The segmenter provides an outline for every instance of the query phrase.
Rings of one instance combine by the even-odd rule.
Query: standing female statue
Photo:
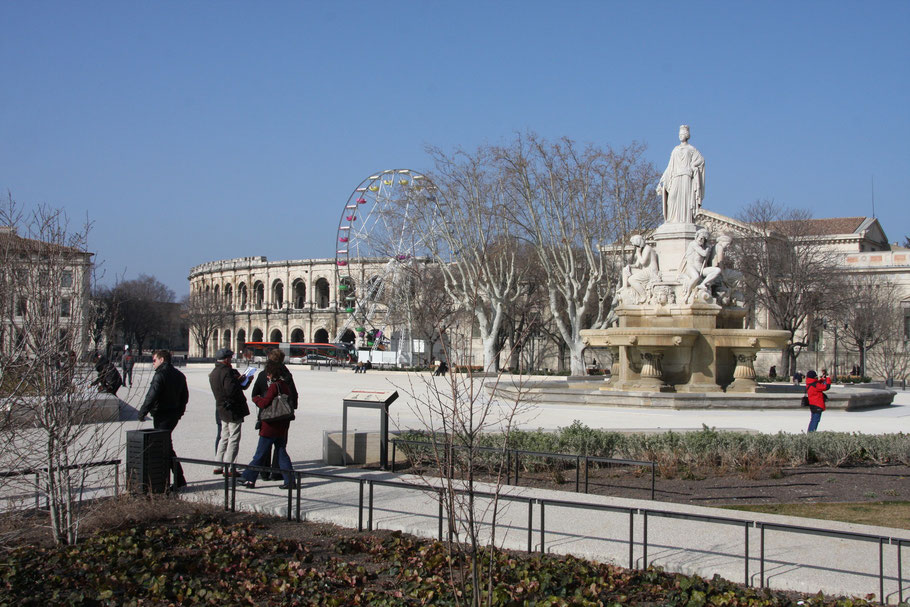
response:
[[[694,217],[704,197],[705,179],[705,160],[696,148],[688,143],[690,134],[688,125],[681,125],[679,132],[680,144],[673,149],[668,165],[657,187],[658,194],[662,197],[664,218],[666,223],[694,223]]]

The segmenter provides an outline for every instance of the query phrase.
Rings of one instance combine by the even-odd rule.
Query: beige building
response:
[[[855,275],[867,275],[892,282],[898,290],[903,317],[902,338],[906,345],[910,340],[910,250],[895,243],[890,243],[878,219],[873,217],[838,217],[806,220],[806,237],[815,240],[831,250],[836,256],[835,266],[841,271]],[[820,330],[815,334],[807,329],[802,336],[808,344],[801,353],[796,367],[802,371],[826,367],[833,371],[836,358],[838,371],[843,375],[859,362],[859,355],[844,338],[843,328],[839,336],[834,325],[819,319],[813,319]],[[716,234],[724,232],[742,233],[748,231],[749,227],[731,218],[702,209],[696,221]],[[765,375],[770,367],[779,363],[779,356],[771,352],[763,352],[756,362],[756,371]],[[759,313],[755,323],[765,328],[775,328],[768,315]]]
[[[93,254],[79,249],[19,236],[14,228],[0,225],[0,270],[4,273],[0,296],[3,308],[0,335],[0,344],[5,354],[21,355],[74,352],[78,355],[85,354],[89,346],[90,294]]]

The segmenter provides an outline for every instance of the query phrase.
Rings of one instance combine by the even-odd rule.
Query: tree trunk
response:
[[[584,343],[579,340],[568,344],[568,347],[570,355],[570,374],[573,376],[581,376],[586,375],[587,370],[585,365],[584,358],[585,347]]]
[[[497,348],[497,342],[496,335],[494,334],[487,337],[483,338],[483,368],[484,372],[496,373],[499,367],[499,360]]]

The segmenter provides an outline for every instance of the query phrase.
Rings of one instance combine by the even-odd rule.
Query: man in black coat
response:
[[[171,353],[167,350],[158,350],[153,353],[153,365],[155,373],[143,404],[139,411],[139,421],[145,421],[148,414],[152,415],[154,428],[172,432],[185,412],[189,396],[185,375],[171,365]],[[172,441],[170,449],[172,480],[171,491],[175,491],[187,485],[181,464],[176,459]]]
[[[216,404],[217,417],[221,426],[221,434],[216,453],[216,459],[221,463],[221,467],[215,469],[214,474],[221,474],[226,472],[226,467],[235,462],[239,447],[243,420],[250,412],[243,390],[243,385],[239,374],[231,365],[233,353],[230,349],[222,348],[216,352],[216,365],[209,375],[210,384]]]

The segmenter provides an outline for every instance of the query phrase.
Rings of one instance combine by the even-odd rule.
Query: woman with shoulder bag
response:
[[[831,387],[831,378],[828,377],[826,369],[822,369],[822,378],[819,378],[814,370],[808,371],[806,375],[806,394],[811,414],[810,421],[807,432],[813,432],[817,429],[822,413],[826,408],[827,395],[823,393]]]
[[[268,379],[268,388],[263,396],[253,396],[253,401],[260,410],[261,427],[259,431],[259,440],[256,452],[249,465],[268,465],[267,459],[263,464],[264,459],[271,448],[275,449],[284,481],[281,489],[286,490],[294,487],[294,481],[291,472],[293,468],[286,449],[289,425],[294,415],[288,404],[290,389],[287,383],[281,379],[283,364],[270,360],[266,365],[265,372]],[[258,472],[252,469],[248,469],[243,472],[244,487],[254,488]],[[275,412],[272,406],[286,408],[291,417],[274,417]]]
[[[285,355],[283,351],[278,348],[273,348],[267,355],[268,361],[274,361],[281,364],[282,371],[280,378],[289,387],[289,400],[293,409],[297,410],[298,400],[298,395],[292,374],[286,365],[284,365]],[[264,396],[268,388],[267,373],[263,370],[257,376],[252,389],[252,397]],[[280,468],[277,453],[273,449],[263,453],[263,460],[255,465],[267,467],[271,464],[271,468],[275,469]],[[273,481],[282,480],[280,475],[267,472],[260,472],[260,478],[264,481]],[[256,430],[261,429],[261,413],[257,417]]]

